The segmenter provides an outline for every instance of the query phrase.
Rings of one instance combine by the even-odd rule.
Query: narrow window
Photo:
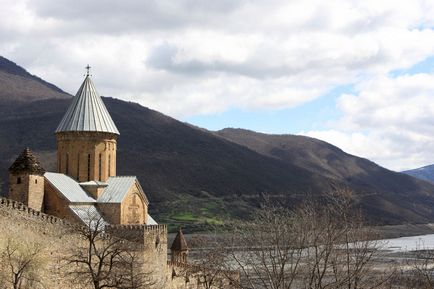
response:
[[[18,177],[17,180],[17,184],[21,184],[21,177]]]
[[[61,155],[59,152],[58,157],[59,155],[58,162],[58,172],[61,173]]]
[[[77,180],[79,180],[80,172],[80,154],[78,154],[77,157]]]
[[[37,179],[35,179],[35,184],[37,184]]]
[[[101,176],[102,162],[102,156],[103,155],[99,154],[99,181],[101,181]]]
[[[87,176],[89,182],[90,180],[90,172],[91,160],[91,156],[92,155],[88,154],[88,161],[87,172]]]
[[[109,153],[108,160],[108,177],[112,176],[111,175],[111,156]]]
[[[65,172],[68,176],[69,172],[69,156],[70,155],[66,154],[66,172]]]

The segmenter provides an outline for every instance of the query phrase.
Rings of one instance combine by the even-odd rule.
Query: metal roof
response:
[[[148,213],[147,218],[146,226],[147,225],[158,225],[158,224]]]
[[[108,185],[99,197],[97,202],[108,203],[121,203],[127,193],[131,187],[136,181],[137,178],[134,176],[116,176],[110,177],[107,181]]]
[[[44,175],[45,179],[52,185],[67,199],[71,202],[82,203],[93,203],[96,201],[89,196],[75,180],[68,176],[64,174],[58,173],[46,172]]]
[[[82,222],[86,225],[93,229],[95,229],[98,225],[98,229],[103,229],[107,223],[102,217],[98,210],[97,209],[94,205],[69,205],[69,207]]]
[[[119,135],[119,132],[114,123],[101,98],[97,92],[91,80],[89,75],[87,75],[62,120],[56,130],[56,132],[84,131],[99,132],[106,132]]]
[[[79,184],[80,186],[89,187],[106,187],[109,185],[105,182],[104,182],[92,180],[93,181],[81,182]]]

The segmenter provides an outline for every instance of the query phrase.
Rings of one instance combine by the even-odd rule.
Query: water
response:
[[[434,249],[434,234],[428,234],[426,235],[421,235],[408,237],[404,237],[389,239],[379,240],[380,242],[381,249],[389,251],[398,252],[402,252],[419,250],[426,249]]]

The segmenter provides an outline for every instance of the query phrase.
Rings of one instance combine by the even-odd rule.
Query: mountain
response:
[[[210,132],[179,121],[137,104],[112,98],[103,98],[105,103],[121,134],[118,140],[118,175],[137,175],[151,202],[150,210],[157,220],[170,223],[219,224],[230,218],[245,218],[263,201],[265,194],[285,205],[292,206],[305,199],[307,195],[319,196],[337,186],[347,186],[355,190],[354,199],[366,212],[373,223],[429,222],[434,220],[434,185],[406,175],[387,170],[367,160],[350,155],[327,143],[315,139],[298,136],[281,136],[261,134],[243,130],[226,129],[218,132]],[[55,95],[53,99],[30,94],[19,101],[8,95],[8,91],[0,91],[0,180],[7,180],[7,170],[18,154],[27,145],[35,152],[46,169],[55,171],[55,142],[54,131],[71,101],[53,86],[43,85]],[[32,75],[23,75],[29,81],[35,81]],[[8,189],[4,181],[2,187],[3,195]]]
[[[432,183],[434,183],[434,165],[430,165],[419,168],[410,170],[403,171],[403,173],[404,173],[422,180],[428,181]]]
[[[388,170],[376,164],[369,160],[351,155],[328,143],[309,137],[293,135],[269,135],[241,129],[228,129],[215,132],[215,135],[249,148],[265,156],[277,159],[288,164],[292,164],[341,183],[357,192],[359,202],[369,215],[379,217],[382,222],[388,222],[392,219],[403,221],[407,218],[422,220],[417,215],[423,211],[422,215],[432,215],[431,208],[433,193],[431,184],[404,174]],[[429,202],[430,206],[424,206],[422,202]]]
[[[11,61],[1,56],[0,57],[0,104],[2,103],[14,101],[32,101],[37,99],[58,98],[66,98],[70,96],[54,85],[47,82],[36,76],[32,75],[22,68]]]

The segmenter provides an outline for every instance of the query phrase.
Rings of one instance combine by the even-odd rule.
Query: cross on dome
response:
[[[86,76],[90,76],[90,70],[91,68],[89,64],[87,64],[86,68],[85,66],[86,72]]]

